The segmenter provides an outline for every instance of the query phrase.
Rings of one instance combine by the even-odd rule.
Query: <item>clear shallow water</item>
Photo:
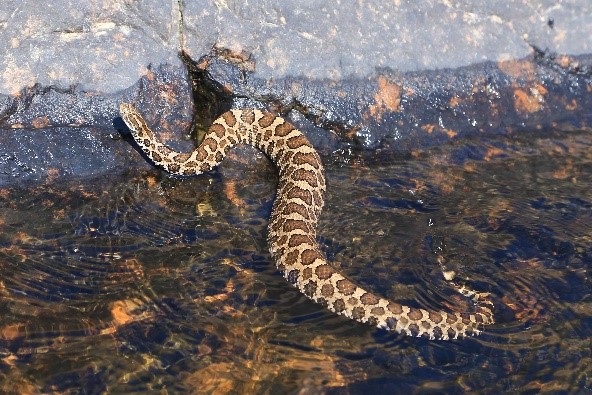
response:
[[[592,392],[592,234],[592,135],[588,133],[560,133],[542,138],[531,136],[486,141],[469,140],[416,153],[387,163],[369,165],[355,160],[346,167],[328,166],[328,197],[318,236],[328,256],[353,278],[376,291],[412,305],[433,308],[463,309],[465,303],[444,280],[438,260],[474,289],[493,293],[497,323],[479,337],[438,343],[389,333],[338,317],[307,300],[274,271],[265,242],[266,226],[274,191],[275,173],[264,159],[243,163],[238,156],[224,164],[219,172],[191,179],[171,179],[155,171],[128,177],[0,190],[0,392],[27,393],[59,392],[258,393],[365,393],[378,390],[390,393],[462,393],[537,392],[582,393]]]

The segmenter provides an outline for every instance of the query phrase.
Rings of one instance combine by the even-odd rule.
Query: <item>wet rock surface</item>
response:
[[[256,1],[247,3],[230,1],[164,2],[156,0],[139,3],[120,0],[109,3],[56,1],[44,8],[33,2],[6,1],[0,5],[0,40],[5,55],[0,62],[0,185],[25,180],[43,181],[57,176],[118,172],[127,167],[146,166],[126,141],[118,138],[117,104],[123,101],[135,102],[164,140],[179,149],[192,149],[192,139],[229,106],[266,108],[290,119],[310,137],[326,159],[341,161],[356,157],[387,156],[470,136],[547,131],[554,128],[589,128],[591,123],[592,66],[589,18],[592,7],[587,1],[560,2],[505,1],[496,3],[423,1],[419,3],[366,1],[333,3]]]

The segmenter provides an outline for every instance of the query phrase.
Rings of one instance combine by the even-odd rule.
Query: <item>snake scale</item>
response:
[[[338,314],[382,328],[413,336],[423,336],[433,339],[449,339],[480,333],[480,327],[493,323],[492,303],[487,299],[487,295],[459,287],[455,289],[474,301],[474,311],[464,313],[426,310],[403,305],[375,295],[352,282],[328,263],[316,240],[317,223],[324,203],[325,180],[323,166],[319,155],[302,133],[282,118],[254,109],[230,110],[214,121],[201,144],[192,153],[179,153],[159,142],[138,111],[130,104],[122,103],[120,107],[121,117],[129,128],[135,141],[152,161],[168,172],[178,175],[197,175],[211,170],[221,163],[228,151],[237,144],[249,144],[264,152],[275,164],[279,173],[279,183],[268,226],[268,240],[270,252],[279,270],[289,283],[297,287],[303,294]]]

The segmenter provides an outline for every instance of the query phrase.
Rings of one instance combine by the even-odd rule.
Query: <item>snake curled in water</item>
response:
[[[159,142],[140,114],[131,104],[120,104],[120,113],[136,142],[151,160],[168,172],[178,175],[197,175],[211,170],[221,163],[227,153],[234,145],[243,144],[251,145],[264,152],[275,164],[279,173],[279,183],[268,226],[268,240],[270,252],[279,270],[287,280],[312,300],[325,306],[332,311],[358,321],[369,323],[378,327],[413,336],[425,336],[431,339],[447,339],[480,333],[480,327],[494,322],[491,303],[485,294],[458,287],[454,288],[475,302],[473,313],[459,313],[428,310],[406,306],[386,299],[367,291],[348,279],[328,263],[316,240],[317,223],[324,203],[325,179],[322,163],[318,154],[303,134],[282,118],[255,109],[233,110],[227,112],[214,121],[201,144],[192,153],[179,153]]]

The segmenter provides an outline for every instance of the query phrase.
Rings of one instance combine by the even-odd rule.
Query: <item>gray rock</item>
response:
[[[247,2],[203,0],[187,2],[173,2],[158,0],[131,2],[120,0],[110,2],[57,0],[40,7],[38,2],[9,0],[0,4],[0,43],[3,53],[0,68],[0,94],[14,94],[37,83],[62,89],[77,85],[81,89],[112,93],[130,87],[144,73],[147,66],[167,63],[180,66],[177,54],[182,48],[195,60],[217,48],[247,56],[253,61],[255,77],[265,79],[303,76],[312,79],[362,78],[374,75],[376,69],[385,67],[403,72],[465,66],[486,61],[496,61],[522,58],[531,53],[531,45],[569,56],[592,52],[590,17],[592,13],[592,3],[582,0],[568,2],[513,0],[492,2],[423,0],[418,2],[396,1],[303,1],[255,0]]]
[[[0,156],[0,187],[27,182],[49,182],[62,177],[92,177],[109,172],[121,173],[122,169],[130,165],[130,159],[126,159],[119,153],[114,155],[110,147],[113,143],[114,136],[95,130],[87,128],[57,128],[49,130],[21,130],[3,131],[0,135],[0,142],[2,149]],[[78,151],[78,155],[71,154]]]
[[[130,155],[130,146],[105,137],[118,132],[113,125],[120,101],[134,101],[166,142],[183,151],[192,148],[190,124],[193,118],[199,131],[229,105],[264,108],[286,116],[308,135],[325,156],[343,157],[367,149],[408,150],[474,134],[498,134],[530,129],[544,130],[559,125],[588,128],[592,123],[590,112],[591,61],[591,3],[585,0],[559,1],[506,0],[486,3],[478,1],[337,1],[333,2],[257,0],[247,2],[208,0],[185,2],[144,1],[74,2],[59,0],[40,6],[38,2],[9,0],[0,3],[0,141],[0,173],[10,179],[42,179],[52,177],[51,168],[71,169],[58,174],[87,174],[86,165],[110,172],[120,158]],[[42,144],[48,144],[49,156],[42,154]],[[34,178],[31,168],[45,174]],[[101,160],[90,160],[99,151]]]
[[[177,28],[178,11],[173,6],[174,2],[157,1],[141,1],[141,8],[137,8],[140,3],[119,1],[108,2],[90,1],[73,2],[64,0],[47,2],[41,6],[35,1],[7,0],[0,5],[0,47],[3,54],[0,64],[0,94],[18,94],[22,89],[38,84],[68,90],[73,84],[83,90],[111,93],[130,87],[146,72],[147,66],[167,63],[181,65],[175,53],[179,47],[179,32]]]
[[[74,87],[65,91],[52,87],[42,87],[38,85],[22,91],[20,95],[12,97],[5,96],[4,107],[0,113],[0,186],[17,182],[50,180],[56,177],[91,177],[99,174],[116,172],[146,164],[145,160],[135,152],[129,142],[121,139],[120,131],[126,128],[119,118],[118,107],[120,102],[134,102],[164,142],[177,149],[186,151],[192,149],[194,145],[191,140],[182,138],[183,133],[189,134],[192,111],[192,100],[187,85],[186,69],[163,66],[154,70],[148,69],[147,74],[127,90],[111,95],[90,94]],[[179,134],[161,133],[166,129],[172,129]]]

